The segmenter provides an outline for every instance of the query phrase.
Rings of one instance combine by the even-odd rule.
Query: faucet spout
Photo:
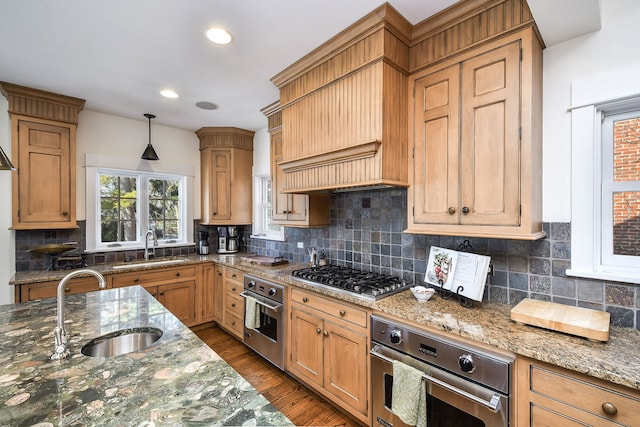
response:
[[[150,252],[149,247],[149,237],[153,237],[153,247],[157,246],[157,238],[156,234],[154,230],[151,229],[146,232],[145,239],[145,244],[144,259],[148,261],[150,256],[155,256],[155,248],[152,248]]]
[[[57,317],[56,326],[54,329],[54,352],[51,356],[51,360],[58,360],[66,358],[70,355],[70,351],[66,348],[67,340],[67,332],[64,325],[65,316],[64,315],[65,286],[70,279],[79,275],[88,274],[97,278],[100,289],[106,289],[106,282],[104,276],[95,270],[87,269],[79,269],[68,274],[59,282],[57,290]]]

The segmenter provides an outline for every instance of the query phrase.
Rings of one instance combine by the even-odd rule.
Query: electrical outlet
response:
[[[304,248],[304,242],[297,242],[297,248],[302,249]]]

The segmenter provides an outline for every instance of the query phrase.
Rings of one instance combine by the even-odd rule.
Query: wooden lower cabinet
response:
[[[219,324],[221,324],[223,320],[224,306],[224,294],[225,290],[224,285],[224,266],[219,264],[215,264],[214,271],[213,294],[214,300],[214,320]]]
[[[215,267],[213,263],[207,263],[201,265],[198,272],[197,293],[198,297],[195,301],[196,309],[197,324],[211,322],[215,320],[215,276]]]
[[[18,303],[47,298],[53,298],[57,297],[57,288],[60,280],[50,281],[15,286],[15,301]],[[71,295],[81,293],[96,291],[100,290],[97,279],[92,276],[88,277],[77,277],[69,279],[64,289],[65,295]],[[109,282],[106,287],[110,287]]]
[[[142,286],[179,319],[187,326],[193,326],[199,323],[196,306],[196,296],[197,282],[200,276],[198,272],[200,267],[195,265],[187,265],[188,266],[162,268],[114,274],[109,277],[109,282],[113,288],[138,285]]]
[[[567,427],[590,426],[597,427],[636,426],[640,425],[640,392],[548,364],[523,357],[519,357],[516,362],[516,427],[523,427]]]
[[[224,267],[224,293],[223,302],[224,308],[223,312],[222,327],[242,341],[244,330],[244,299],[239,295],[243,290],[243,284],[244,276],[242,271],[227,267]]]
[[[369,341],[368,312],[364,309],[325,298],[296,289],[291,289],[291,318],[289,330],[289,340],[290,352],[286,362],[287,371],[347,411],[356,418],[366,424],[370,425],[369,397]]]

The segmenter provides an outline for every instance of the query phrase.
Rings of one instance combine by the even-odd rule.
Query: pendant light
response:
[[[141,157],[141,159],[148,160],[159,160],[159,158],[151,144],[151,119],[155,118],[156,116],[152,114],[147,113],[143,115],[148,118],[149,122],[149,142]]]
[[[1,146],[0,149],[0,170],[12,170],[12,171],[16,169],[2,148]]]

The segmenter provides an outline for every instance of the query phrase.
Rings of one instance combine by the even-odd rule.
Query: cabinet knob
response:
[[[232,322],[231,320],[231,325],[234,326],[235,326],[236,323],[234,319]]]
[[[613,403],[609,402],[606,402],[602,404],[602,408],[605,413],[610,416],[615,416],[618,412],[616,407]]]
[[[326,337],[329,335],[328,331],[324,331],[323,335]]]
[[[287,214],[288,213],[285,209],[284,211],[283,209],[282,214]]]
[[[70,288],[66,287],[64,290],[65,294],[66,293],[70,292]]]
[[[346,313],[345,310],[340,310],[339,312],[340,316],[345,316]]]
[[[180,272],[177,272],[176,275],[176,277],[179,277],[180,276]]]
[[[307,297],[303,297],[302,301],[305,303],[309,302],[308,301],[308,298]]]
[[[212,215],[215,216],[218,214],[216,212],[212,212]]]
[[[469,208],[465,206],[465,207],[462,208],[462,213],[466,215],[467,214],[471,211],[470,210]]]
[[[237,304],[233,303],[230,305],[234,308],[237,306],[235,305]]]
[[[316,331],[317,334],[320,334],[322,332],[321,328],[317,328]]]
[[[451,215],[455,214],[456,210],[455,207],[449,207],[448,209],[448,213]]]
[[[166,293],[163,291],[161,293],[160,291],[160,296],[162,296]]]
[[[220,272],[216,273],[219,275],[217,276],[222,276],[222,273]]]
[[[63,211],[62,214],[63,216],[67,216],[68,214],[68,212],[67,211]]]
[[[234,272],[232,275],[232,278],[236,278],[236,274]]]
[[[139,282],[139,278],[135,278],[133,281],[134,283],[138,283]]]
[[[234,287],[232,287],[232,291],[235,292],[236,290],[236,288]]]

